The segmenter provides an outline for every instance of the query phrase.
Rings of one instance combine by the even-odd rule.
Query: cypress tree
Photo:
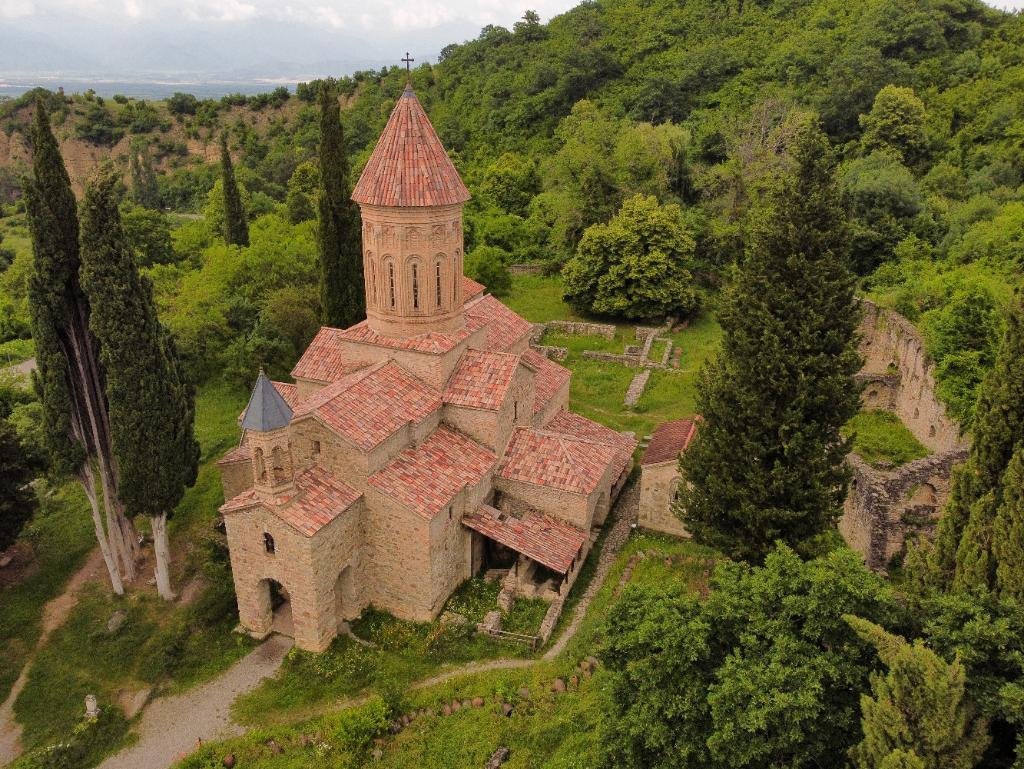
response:
[[[994,520],[993,553],[997,564],[995,577],[996,587],[1001,595],[1013,599],[1019,603],[1024,603],[1024,443],[1014,454],[1002,478],[1003,494],[1002,504]]]
[[[194,437],[193,392],[185,380],[171,337],[158,321],[150,285],[139,273],[123,235],[116,195],[117,178],[105,169],[88,185],[82,207],[81,283],[94,309],[89,322],[98,341],[105,370],[113,446],[117,461],[121,495],[129,515],[149,515],[155,542],[157,588],[162,598],[173,599],[170,581],[166,522],[187,486],[195,482],[200,448]]]
[[[141,143],[131,149],[129,160],[133,200],[139,205],[146,208],[157,210],[160,206],[160,199],[156,176],[147,143]]]
[[[966,695],[966,670],[958,659],[948,664],[919,640],[911,644],[866,620],[848,615],[844,617],[861,638],[875,647],[888,672],[871,676],[872,696],[865,695],[861,697],[863,740],[850,751],[857,769],[890,769],[919,767],[923,769],[970,769],[977,765],[989,742],[987,721],[974,715],[973,708]]]
[[[223,234],[226,242],[231,245],[249,246],[249,231],[245,211],[235,177],[231,158],[229,153],[226,133],[221,133],[221,164],[224,201],[224,230]]]
[[[97,343],[88,326],[90,306],[80,287],[78,271],[80,264],[77,207],[68,176],[44,106],[38,103],[32,130],[32,176],[25,180],[26,203],[34,256],[29,288],[29,299],[37,363],[34,384],[42,406],[44,436],[54,473],[77,475],[91,506],[95,531],[114,592],[123,594],[123,580],[134,580],[137,545],[134,529],[122,512],[114,468],[103,370],[99,360]],[[105,516],[101,514],[98,494],[102,493]]]
[[[939,522],[933,556],[934,570],[943,585],[951,583],[957,588],[993,588],[998,567],[992,552],[994,539],[992,529],[998,512],[1003,505],[1006,487],[1003,478],[1014,452],[1024,441],[1024,304],[1019,297],[1014,300],[1007,317],[1005,330],[995,364],[983,381],[979,393],[971,449],[967,461],[954,472],[949,501]]]
[[[805,128],[794,150],[796,170],[782,182],[770,205],[756,220],[745,261],[723,296],[719,318],[725,333],[720,355],[705,369],[697,397],[704,424],[681,461],[681,473],[688,480],[676,509],[695,539],[737,557],[759,562],[778,539],[797,546],[822,532],[839,517],[850,475],[844,461],[850,445],[838,431],[859,409],[859,390],[852,377],[861,364],[853,341],[859,317],[854,301],[854,280],[845,257],[845,223],[834,181],[834,167],[826,138],[814,128]]]
[[[349,171],[338,102],[334,95],[325,84],[319,93],[320,121],[318,227],[320,294],[323,324],[344,329],[365,318],[365,301],[361,244],[361,221],[357,205],[350,198],[351,190],[348,180]]]

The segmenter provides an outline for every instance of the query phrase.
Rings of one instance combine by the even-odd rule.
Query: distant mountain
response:
[[[372,39],[313,24],[257,19],[237,22],[143,21],[112,25],[64,14],[57,16],[38,15],[4,22],[0,27],[0,76],[53,75],[131,80],[173,77],[220,79],[298,79],[341,74],[395,64],[407,49],[420,61],[435,59],[442,47],[452,42],[475,37],[479,30],[467,22],[453,23],[411,33],[383,32]]]

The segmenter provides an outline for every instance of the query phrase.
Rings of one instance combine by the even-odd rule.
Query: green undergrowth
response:
[[[38,640],[41,630],[42,611],[45,604],[60,593],[68,579],[80,568],[95,542],[87,501],[78,484],[69,483],[52,490],[44,485],[39,509],[23,533],[21,541],[31,549],[33,560],[18,582],[0,590],[0,646],[4,651],[0,656],[0,702],[6,698],[21,669]]]
[[[877,466],[881,463],[889,463],[896,466],[927,456],[929,452],[894,413],[880,410],[858,412],[843,429],[844,436],[853,435],[853,450],[871,465]]]
[[[537,323],[553,320],[582,320],[562,299],[563,285],[560,276],[528,275],[514,275],[510,293],[502,299],[503,303],[525,319]]]
[[[12,366],[27,360],[35,355],[34,341],[30,339],[12,339],[0,344],[0,367]]]
[[[534,665],[469,674],[423,689],[391,687],[383,698],[290,725],[263,725],[245,736],[205,746],[179,764],[177,769],[217,769],[226,755],[235,755],[236,765],[254,769],[296,769],[313,765],[330,769],[355,769],[359,767],[385,767],[389,769],[449,769],[484,765],[497,747],[509,747],[510,755],[505,767],[517,769],[588,767],[598,765],[601,757],[597,735],[606,693],[601,668],[591,679],[579,675],[578,662],[598,649],[607,610],[621,597],[620,583],[624,570],[632,564],[629,584],[660,584],[697,592],[706,586],[713,551],[669,537],[636,531],[622,549],[575,636],[564,653],[552,661],[538,660]],[[430,710],[393,736],[386,729],[390,718],[421,709]],[[458,606],[469,614],[483,605],[468,598],[483,595],[483,589],[461,590]],[[483,698],[484,706],[464,708],[447,717],[440,712],[447,703]],[[569,684],[569,691],[557,695],[551,688],[556,676]],[[306,669],[307,685],[315,686],[319,671]],[[500,703],[512,704],[511,716],[501,715]],[[583,586],[586,574],[576,583]],[[642,551],[646,557],[633,558]]]

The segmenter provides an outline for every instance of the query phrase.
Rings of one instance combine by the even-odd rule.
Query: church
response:
[[[508,570],[521,592],[554,600],[570,587],[631,469],[636,440],[568,411],[570,371],[529,347],[532,326],[463,274],[462,208],[470,196],[412,89],[404,90],[351,196],[361,209],[367,319],[347,329],[322,327],[291,373],[295,383],[271,382],[261,371],[242,417],[240,444],[219,461],[226,502],[222,508],[242,629],[259,638],[279,629],[294,636],[298,648],[325,650],[344,623],[371,605],[408,620],[431,620],[462,581],[486,570]],[[291,614],[283,628],[281,606]]]

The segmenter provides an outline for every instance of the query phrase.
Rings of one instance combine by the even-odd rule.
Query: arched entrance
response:
[[[270,615],[270,623],[272,631],[290,637],[294,637],[294,627],[289,593],[281,583],[272,579],[268,578],[261,581],[259,585],[259,590],[262,594],[263,600],[261,601]]]
[[[336,627],[340,628],[347,618],[352,614],[356,604],[352,581],[352,570],[350,566],[344,566],[335,581],[334,589],[335,601],[334,606]]]

